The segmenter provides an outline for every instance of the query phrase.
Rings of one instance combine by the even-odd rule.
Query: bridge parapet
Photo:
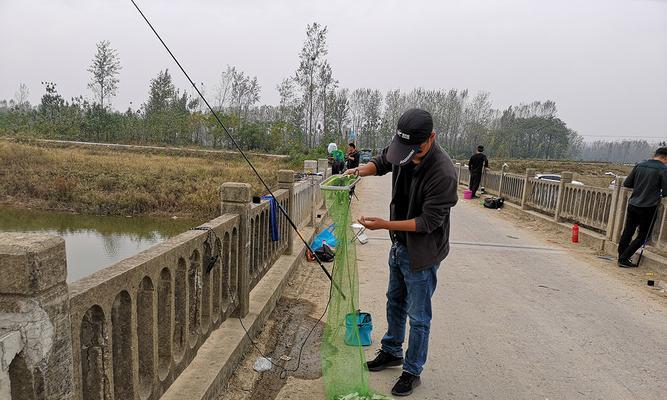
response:
[[[603,188],[571,183],[572,173],[565,171],[560,174],[563,178],[561,182],[537,179],[535,169],[527,169],[525,175],[506,173],[504,168],[499,172],[485,170],[482,182],[486,192],[495,195],[501,195],[508,201],[515,203],[525,209],[531,209],[552,217],[557,221],[570,221],[605,234],[607,240],[617,244],[624,227],[628,202],[632,190],[623,187],[623,177],[618,178],[615,188]],[[649,245],[661,251],[667,251],[667,197],[663,199],[657,211]],[[469,182],[469,171],[458,163],[459,183],[467,186]]]
[[[72,399],[72,347],[70,323],[70,302],[66,280],[66,266],[65,243],[62,238],[48,235],[15,233],[2,233],[0,239],[0,316],[0,397],[6,400],[8,391],[12,399]]]
[[[65,247],[62,237],[0,233],[0,330],[0,361],[7,360],[7,368],[0,362],[0,383],[10,382],[9,395],[0,391],[2,399],[94,400],[128,399],[157,400],[164,394],[195,357],[199,349],[214,330],[225,328],[224,322],[234,316],[247,316],[250,293],[282,254],[291,254],[292,231],[280,209],[286,210],[299,226],[314,222],[314,209],[323,202],[318,183],[322,177],[311,177],[295,184],[293,171],[279,171],[279,188],[274,191],[276,202],[265,199],[253,204],[250,185],[241,183],[226,183],[221,186],[221,216],[84,278],[67,285]]]

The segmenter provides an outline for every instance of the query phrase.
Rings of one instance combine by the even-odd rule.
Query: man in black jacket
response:
[[[484,169],[489,167],[488,160],[485,154],[483,154],[484,150],[484,146],[480,145],[477,148],[477,152],[471,157],[469,161],[468,166],[470,173],[469,189],[471,190],[473,198],[477,197],[476,193],[479,187]]]
[[[384,229],[389,230],[392,243],[389,259],[390,274],[388,287],[386,308],[388,328],[382,340],[382,347],[375,359],[367,363],[369,371],[379,371],[391,366],[403,365],[403,372],[392,390],[392,394],[399,396],[409,395],[420,382],[420,375],[427,358],[431,317],[432,319],[431,298],[437,286],[437,270],[449,251],[450,209],[457,203],[457,177],[452,161],[445,151],[436,143],[432,117],[428,112],[418,109],[412,109],[405,112],[398,121],[396,133],[391,143],[382,153],[363,166],[345,172],[362,176],[392,174],[392,199],[390,205],[390,222],[376,217],[360,217],[359,222],[369,230]],[[404,360],[403,353],[407,318],[411,321],[408,347]]]
[[[653,159],[642,162],[636,165],[624,182],[624,186],[633,189],[628,205],[625,228],[619,241],[618,252],[619,256],[618,261],[619,267],[628,268],[638,267],[630,259],[634,254],[648,239],[656,214],[657,209],[661,201],[661,197],[667,197],[667,146],[656,149]],[[633,241],[632,238],[638,228],[637,236]]]
[[[360,162],[360,154],[358,150],[356,149],[356,145],[352,142],[348,143],[348,148],[346,156],[347,169],[352,169],[358,167]]]

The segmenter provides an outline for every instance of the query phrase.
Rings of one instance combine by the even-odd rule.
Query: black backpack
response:
[[[319,249],[315,250],[315,253],[318,259],[323,262],[331,262],[334,260],[335,254],[333,250],[326,243],[325,242],[322,247]]]
[[[484,199],[484,203],[483,204],[485,208],[493,209],[497,209],[502,208],[504,203],[504,199],[501,197],[490,197],[492,198],[488,198]]]

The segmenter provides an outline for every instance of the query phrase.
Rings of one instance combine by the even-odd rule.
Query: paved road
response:
[[[667,399],[667,302],[625,282],[614,275],[571,254],[565,249],[548,242],[541,235],[508,223],[493,212],[462,201],[453,210],[452,252],[439,270],[439,285],[434,297],[434,313],[429,360],[423,375],[423,383],[413,397],[420,399]],[[385,328],[384,296],[388,274],[386,260],[390,243],[383,232],[372,232],[373,239],[366,245],[358,247],[361,305],[373,314],[375,323],[374,340],[378,343]],[[363,202],[354,205],[354,214],[387,216],[389,177],[365,179],[358,193]],[[372,387],[387,392],[400,370],[388,370],[371,375]]]
[[[497,400],[554,399],[667,399],[667,301],[632,283],[621,274],[594,257],[574,253],[543,234],[510,222],[498,212],[484,209],[475,204],[462,201],[453,210],[452,251],[439,270],[439,284],[435,295],[429,359],[422,377],[422,384],[411,397],[415,399],[492,399]],[[384,313],[386,284],[388,277],[387,257],[390,244],[384,232],[376,231],[367,245],[357,247],[360,277],[360,302],[363,309],[371,312],[374,318],[373,346],[366,350],[367,358],[372,357],[386,328]],[[364,179],[357,192],[362,201],[353,203],[353,215],[388,217],[390,177]],[[322,397],[322,380],[308,381],[290,377],[277,400],[312,399]],[[401,372],[399,368],[370,374],[373,389],[387,393]]]

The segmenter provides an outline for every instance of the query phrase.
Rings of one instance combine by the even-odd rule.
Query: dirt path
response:
[[[297,371],[281,375],[281,371],[277,366],[266,372],[260,373],[253,370],[253,365],[260,355],[254,348],[247,354],[242,364],[234,374],[225,393],[219,400],[255,400],[290,399],[290,387],[285,391],[285,386],[291,386],[291,382],[306,382],[314,388],[320,388],[319,392],[313,394],[312,399],[322,398],[320,359],[320,340],[322,333],[323,323],[317,321],[322,315],[328,296],[328,286],[326,277],[315,264],[304,262],[295,273],[286,292],[279,302],[265,328],[256,340],[259,349],[276,363],[289,370],[296,369],[300,351],[305,339],[311,331],[310,337],[303,347],[300,366]]]

